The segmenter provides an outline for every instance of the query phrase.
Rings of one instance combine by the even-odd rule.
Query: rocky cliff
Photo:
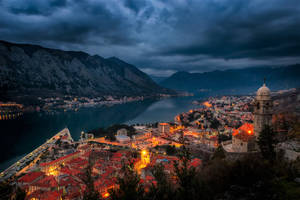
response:
[[[163,93],[167,94],[173,92],[159,86],[150,78],[144,73],[139,70],[134,66],[127,63],[115,57],[106,59],[97,55],[92,56],[83,52],[67,51],[45,48],[37,45],[15,44],[3,41],[0,41],[0,89],[2,97],[6,95],[11,96],[19,95],[38,96],[46,96],[66,94],[74,95],[87,96],[112,95],[117,96],[155,95]]]

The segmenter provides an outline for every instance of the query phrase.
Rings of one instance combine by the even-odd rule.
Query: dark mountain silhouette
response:
[[[65,51],[54,49],[50,49],[35,45],[8,43],[10,42],[0,41],[0,91],[2,97],[6,95],[11,96],[17,95],[42,96],[53,96],[63,94],[86,96],[112,95],[117,96],[134,96],[141,95],[148,96],[157,95],[163,93],[168,94],[173,92],[158,85],[144,73],[134,66],[114,57],[106,59],[97,55],[92,56],[83,52],[69,51]]]
[[[268,87],[272,90],[286,89],[300,86],[300,64],[293,65],[284,67],[259,67],[255,68],[233,69],[222,71],[215,71],[202,73],[198,73],[178,72],[174,74],[165,80],[160,83],[161,86],[181,91],[186,91],[196,93],[203,92],[207,91],[220,94],[245,94],[250,92],[254,92],[257,88],[261,86],[265,77],[266,78]]]

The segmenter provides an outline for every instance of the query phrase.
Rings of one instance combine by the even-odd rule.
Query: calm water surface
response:
[[[192,104],[192,101],[201,97],[181,97],[179,98],[172,98],[160,100],[147,100],[140,102],[133,102],[119,105],[90,108],[83,108],[76,112],[72,111],[51,114],[41,113],[36,113],[24,114],[21,118],[13,120],[0,121],[0,133],[1,137],[0,142],[0,171],[4,170],[20,158],[33,150],[62,129],[66,127],[70,130],[72,137],[78,141],[81,131],[86,131],[101,127],[106,127],[113,124],[122,123],[132,124],[139,123],[147,123],[161,121],[170,121],[174,119],[174,116],[180,113],[185,112],[192,108],[196,108],[198,106]]]

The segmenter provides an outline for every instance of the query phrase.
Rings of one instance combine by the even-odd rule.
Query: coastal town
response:
[[[79,141],[74,141],[67,127],[56,134],[39,147],[27,155],[0,174],[0,180],[9,182],[19,187],[26,192],[26,199],[82,199],[90,181],[95,189],[103,199],[109,199],[111,190],[117,187],[117,178],[122,175],[122,166],[131,165],[141,178],[140,182],[146,189],[157,182],[152,172],[154,167],[159,164],[163,166],[165,172],[171,175],[174,171],[174,164],[181,159],[176,153],[183,147],[189,149],[192,156],[188,167],[200,168],[203,162],[214,154],[217,148],[222,147],[227,154],[241,155],[247,153],[257,153],[257,148],[255,143],[257,132],[261,130],[262,123],[271,123],[272,113],[272,105],[269,89],[264,85],[258,91],[256,96],[233,96],[213,97],[201,102],[194,102],[198,108],[176,115],[173,121],[167,122],[160,122],[152,124],[127,126],[134,129],[133,133],[125,127],[117,130],[112,137],[95,135],[91,132],[82,132]],[[291,160],[299,158],[299,151],[294,150],[287,155]],[[260,109],[260,105],[266,105],[265,109]]]
[[[26,103],[26,105],[20,104],[16,102],[0,102],[0,119],[13,119],[19,116],[25,112],[38,112],[42,111],[46,112],[63,111],[68,111],[72,110],[76,111],[81,108],[92,107],[107,105],[111,105],[127,103],[137,101],[142,101],[150,97],[142,96],[130,96],[118,97],[109,95],[107,96],[91,98],[93,97],[74,96],[70,95],[64,95],[66,96],[54,97],[39,97],[31,102]],[[155,98],[164,98],[169,97],[169,95],[161,94]]]

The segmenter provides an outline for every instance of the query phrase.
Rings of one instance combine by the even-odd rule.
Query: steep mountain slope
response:
[[[253,92],[262,84],[264,77],[267,79],[267,83],[270,89],[274,90],[285,89],[293,87],[300,87],[300,64],[290,66],[273,68],[268,67],[254,68],[250,68],[220,71],[207,72],[203,73],[198,73],[178,72],[174,74],[170,77],[160,83],[161,86],[177,90],[181,90],[186,91],[197,93],[203,91],[212,91],[219,94],[223,93],[242,94]]]
[[[86,96],[109,95],[121,96],[148,95],[156,95],[159,93],[172,93],[172,91],[163,88],[159,86],[154,82],[147,75],[136,68],[136,67],[116,58],[110,58],[106,59],[97,55],[93,56],[83,52],[67,51],[45,48],[36,45],[16,44],[0,41],[0,90],[2,94],[33,95],[44,95],[69,94]]]
[[[150,75],[151,79],[155,82],[159,84],[161,82],[167,78],[169,77],[163,77]]]

